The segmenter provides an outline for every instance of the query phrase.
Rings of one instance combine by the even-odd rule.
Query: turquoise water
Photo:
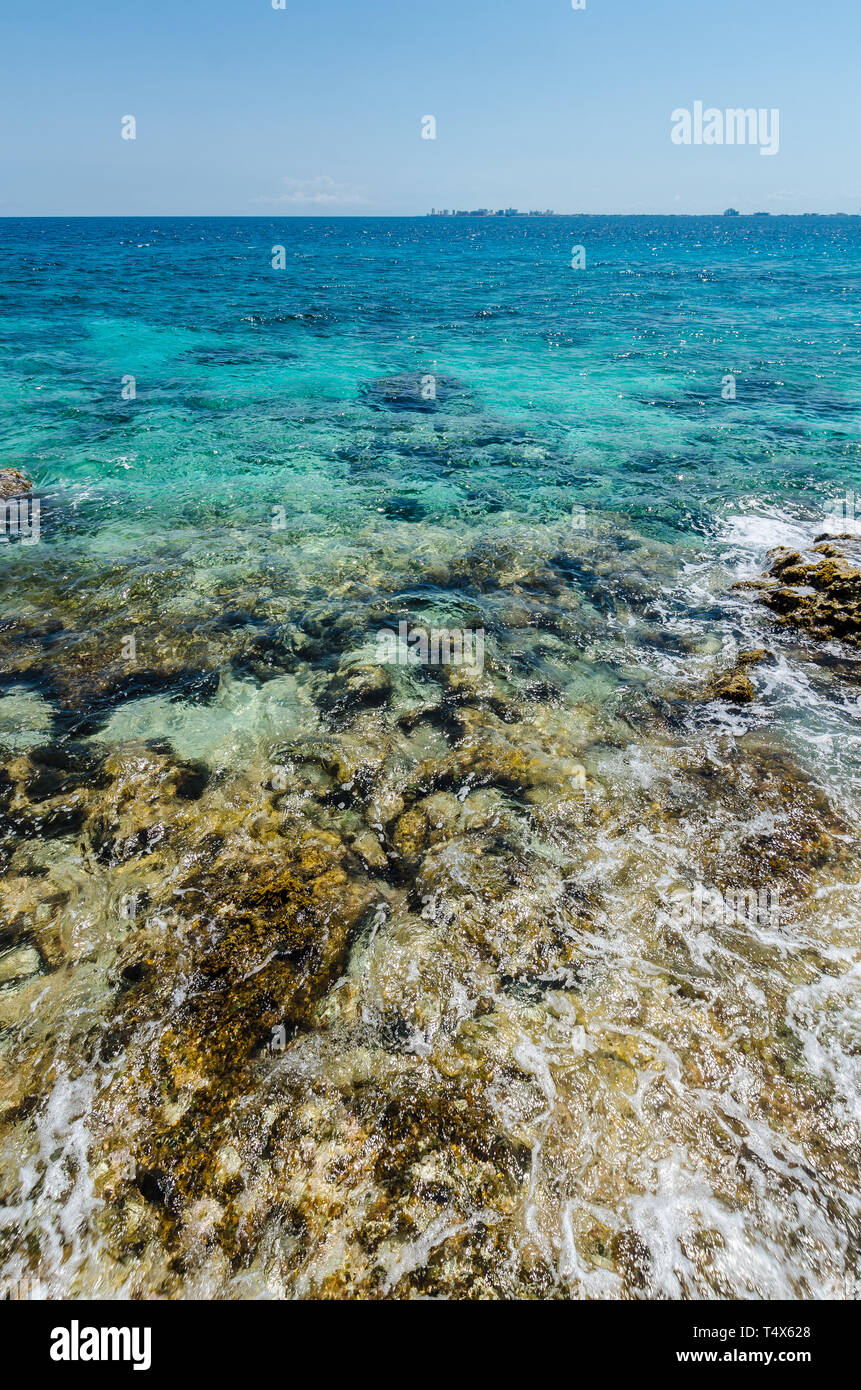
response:
[[[839,218],[147,219],[0,221],[0,462],[30,476],[42,507],[39,544],[0,543],[0,792],[4,890],[0,955],[30,941],[40,963],[0,994],[0,1272],[37,1274],[51,1291],[217,1296],[461,1296],[474,1285],[493,1294],[555,1296],[851,1297],[858,1287],[858,815],[861,810],[861,715],[856,654],[793,636],[733,583],[761,572],[772,545],[809,545],[837,499],[861,493],[861,220]],[[99,1162],[124,1133],[145,1170],[159,1123],[114,1089],[149,1073],[152,1030],[185,1027],[206,956],[192,921],[185,955],[159,952],[116,905],[137,891],[160,909],[230,855],[264,875],[272,836],[289,863],[310,832],[338,862],[320,891],[362,898],[346,955],[291,1038],[275,1080],[260,1078],[269,1006],[240,1082],[231,1072],[230,1129],[249,1209],[261,1214],[247,1259],[200,1231],[200,1201],[233,1202],[230,1184],[167,1200],[185,1263],[170,1264],[150,1220],[164,1174],[115,1195]],[[488,1142],[520,1155],[518,1175],[470,1177],[462,1139],[444,1129],[407,1177],[297,1178],[318,1152],[359,1168],[391,1119],[421,1102],[429,1133],[447,1081],[477,1066],[475,1087],[456,1100]],[[483,679],[375,669],[374,633],[403,621],[486,630]],[[779,929],[709,926],[677,939],[660,924],[669,894],[697,882],[737,891],[779,888],[789,916]],[[702,701],[703,685],[745,649],[768,648],[750,707]],[[117,1031],[130,981],[139,986],[143,942],[177,989]],[[288,1172],[273,1198],[273,1141],[257,1129],[283,1103]],[[595,801],[584,808],[569,792],[582,768]],[[393,1191],[413,1193],[380,1237]]]
[[[756,569],[770,545],[812,537],[832,501],[860,488],[857,341],[861,311],[861,223],[855,218],[299,219],[37,220],[0,222],[4,272],[0,329],[0,458],[25,470],[44,495],[40,550],[3,549],[16,598],[50,609],[41,581],[49,577],[62,593],[118,615],[126,576],[107,567],[125,565],[149,597],[135,621],[219,622],[219,608],[250,608],[261,585],[283,596],[364,570],[409,572],[413,557],[467,543],[519,545],[520,528],[568,526],[579,507],[581,534],[654,543],[675,574],[661,576],[665,612],[644,623],[664,648],[667,613],[680,622],[691,616],[691,593],[674,593],[682,562],[726,561],[733,576]],[[475,597],[446,582],[437,598],[456,613]],[[393,403],[373,383],[416,374]],[[435,401],[420,400],[420,381],[440,381]],[[571,270],[573,246],[586,247],[586,269]],[[272,248],[285,246],[285,269],[272,269]],[[736,376],[735,401],[722,397],[728,372]],[[121,396],[126,378],[135,378],[135,400]],[[717,617],[710,598],[693,610]]]
[[[97,220],[2,222],[2,450],[28,461],[40,487],[91,489],[76,501],[104,537],[118,488],[127,526],[156,517],[163,526],[196,523],[215,504],[254,525],[278,496],[297,514],[350,523],[399,513],[391,494],[411,499],[411,519],[488,518],[504,509],[558,516],[571,500],[623,513],[666,540],[713,534],[716,518],[751,492],[814,509],[830,487],[857,484],[857,347],[861,234],[858,219],[544,218],[504,222],[488,219]],[[375,411],[360,392],[368,380],[413,371],[455,377],[464,390],[430,419]],[[721,382],[728,371],[739,378],[735,403],[721,400]],[[570,269],[572,245],[586,246],[586,270]],[[137,400],[120,399],[125,374],[137,377]],[[271,269],[271,247],[285,245],[286,269]]]

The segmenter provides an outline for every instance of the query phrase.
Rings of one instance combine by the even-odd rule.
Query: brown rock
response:
[[[768,575],[758,580],[745,582],[735,587],[749,589],[757,593],[762,601],[776,613],[780,622],[799,628],[818,638],[826,640],[838,639],[854,645],[861,645],[861,547],[850,537],[819,541],[810,552],[803,553],[782,548],[771,552],[772,564]]]
[[[741,671],[735,669],[713,679],[706,688],[703,698],[707,700],[717,700],[733,704],[744,704],[751,703],[755,697],[755,689],[749,678]]]
[[[18,496],[31,490],[32,484],[26,476],[18,470],[13,468],[0,469],[0,498],[8,498]]]
[[[369,830],[363,830],[353,838],[353,848],[368,868],[372,870],[384,870],[387,865],[386,855],[375,834]]]
[[[749,666],[762,663],[768,661],[773,661],[774,657],[772,653],[766,649],[762,648],[749,651],[740,652],[737,657],[736,666]]]
[[[393,844],[398,853],[406,859],[416,859],[426,844],[428,832],[428,820],[422,811],[414,809],[403,814],[396,824],[393,836]]]

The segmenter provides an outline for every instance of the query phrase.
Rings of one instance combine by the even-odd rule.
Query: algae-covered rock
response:
[[[733,705],[744,705],[753,702],[756,697],[756,689],[749,675],[750,668],[773,661],[773,654],[766,649],[762,648],[738,652],[732,669],[715,674],[696,698],[706,701],[718,701]]]
[[[404,813],[398,820],[395,826],[392,838],[394,847],[404,859],[415,860],[426,843],[428,832],[428,823],[427,818],[422,811],[415,808]]]
[[[250,1085],[260,1055],[284,1049],[287,1035],[311,1024],[315,1006],[346,965],[351,936],[374,898],[368,886],[351,882],[336,865],[312,878],[310,872],[334,861],[336,847],[321,838],[313,845],[314,865],[309,862],[307,845],[297,851],[302,877],[266,860],[194,876],[178,889],[180,903],[162,931],[138,945],[134,936],[127,940],[122,957],[133,959],[135,970],[123,969],[130,983],[122,996],[117,1024],[127,1042],[126,1068],[103,1099],[103,1106],[126,1114],[138,1188],[168,1219],[200,1227],[199,1212],[212,1187],[222,1188],[238,1171],[230,1120],[237,1100]],[[176,998],[176,969],[181,963],[195,989]],[[212,1209],[207,1225],[217,1234],[223,1218]],[[155,1036],[146,1026],[155,1017],[163,1020]],[[230,1211],[225,1209],[223,1239],[230,1225]]]
[[[554,785],[570,768],[556,762],[543,751],[533,732],[522,725],[515,728],[506,724],[490,711],[469,706],[456,712],[462,735],[455,747],[441,759],[428,759],[416,768],[416,787],[428,790],[460,789],[465,786],[487,784],[518,790],[543,784]]]
[[[763,648],[758,648],[739,652],[735,662],[737,666],[745,667],[767,663],[774,661],[774,654],[767,649]]]
[[[7,498],[20,495],[32,489],[32,482],[20,470],[13,468],[0,468],[0,498]]]
[[[755,689],[749,677],[742,671],[736,669],[714,678],[709,683],[703,695],[705,700],[719,700],[726,703],[735,704],[747,704],[755,700]]]
[[[513,524],[505,530],[413,536],[394,560],[373,534],[311,573],[262,571],[254,609],[221,566],[211,586],[183,563],[153,584],[149,563],[117,565],[106,594],[67,593],[48,563],[43,597],[62,628],[21,615],[0,630],[0,654],[37,685],[48,660],[62,669],[47,688],[44,744],[11,751],[0,776],[0,1204],[17,1214],[0,1232],[0,1258],[50,1261],[59,1293],[132,1297],[468,1298],[805,1296],[852,1285],[844,1200],[858,1167],[835,1069],[812,1074],[824,1027],[846,1026],[832,1000],[852,957],[832,902],[858,880],[852,828],[779,743],[716,719],[704,740],[654,693],[664,679],[643,662],[629,682],[618,673],[643,641],[671,657],[714,658],[726,641],[690,633],[682,643],[645,613],[678,559],[611,536],[574,547]],[[426,596],[437,584],[456,585],[459,619],[494,633],[483,672],[458,668],[379,674],[363,643],[410,592]],[[198,708],[236,726],[228,754],[196,753],[101,727],[71,743],[64,739],[91,694],[115,710],[184,669],[218,674]],[[771,926],[717,919],[688,930],[660,919],[670,887],[681,878],[726,892],[779,888],[780,916]],[[124,585],[146,634],[167,633],[141,686],[122,682],[111,603]],[[722,698],[756,683],[762,652],[740,652]],[[722,1214],[734,1240],[765,1261],[721,1262]],[[161,691],[191,716],[197,694],[168,682]],[[609,651],[609,617],[630,639],[629,652]],[[394,529],[410,530],[408,499],[394,497]],[[799,1211],[819,1222],[810,1241],[798,1243]],[[405,414],[393,423],[411,434],[431,427]],[[245,671],[233,708],[228,670]],[[271,703],[273,672],[289,668]]]
[[[783,548],[770,552],[772,563],[767,575],[760,580],[746,581],[735,587],[753,590],[770,609],[777,614],[780,622],[800,629],[819,639],[838,639],[856,646],[861,644],[861,545],[851,537],[819,540],[811,550],[804,553]]]

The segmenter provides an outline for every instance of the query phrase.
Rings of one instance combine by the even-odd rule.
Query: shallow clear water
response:
[[[861,491],[858,353],[861,227],[857,219],[2,220],[0,224],[0,465],[24,469],[41,498],[40,541],[1,544],[0,745],[5,751],[0,967],[17,951],[0,993],[0,1267],[9,1279],[35,1273],[49,1292],[191,1296],[855,1296],[858,1292],[858,853],[861,735],[857,655],[794,636],[733,583],[761,572],[770,546],[810,544],[836,500]],[[381,681],[374,634],[401,621],[485,630],[485,671],[396,669]],[[668,921],[674,897],[699,885],[720,892],[778,892],[777,920]],[[705,683],[743,651],[764,647],[772,657],[751,670],[758,699],[743,708],[700,699]],[[264,905],[235,905],[260,884]]]

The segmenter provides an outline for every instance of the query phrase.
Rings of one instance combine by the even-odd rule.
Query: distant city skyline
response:
[[[107,216],[426,215],[430,209],[554,209],[556,214],[712,214],[733,206],[741,213],[861,213],[861,183],[855,150],[861,122],[861,88],[855,71],[861,44],[861,13],[849,0],[813,7],[804,0],[726,0],[718,7],[692,7],[687,0],[590,0],[578,11],[567,0],[436,0],[432,8],[393,0],[288,0],[277,10],[271,0],[149,0],[145,7],[98,0],[49,9],[26,0],[5,0],[0,20],[5,79],[0,94],[0,216]],[[769,126],[770,150],[736,138],[754,112],[780,114]],[[693,112],[693,137],[673,142],[674,112]]]
[[[487,208],[481,208],[469,210],[463,209],[431,209],[428,216],[497,216],[501,217],[522,216],[556,216],[555,210],[549,209],[541,210],[531,209],[527,210],[509,207],[495,209]]]

